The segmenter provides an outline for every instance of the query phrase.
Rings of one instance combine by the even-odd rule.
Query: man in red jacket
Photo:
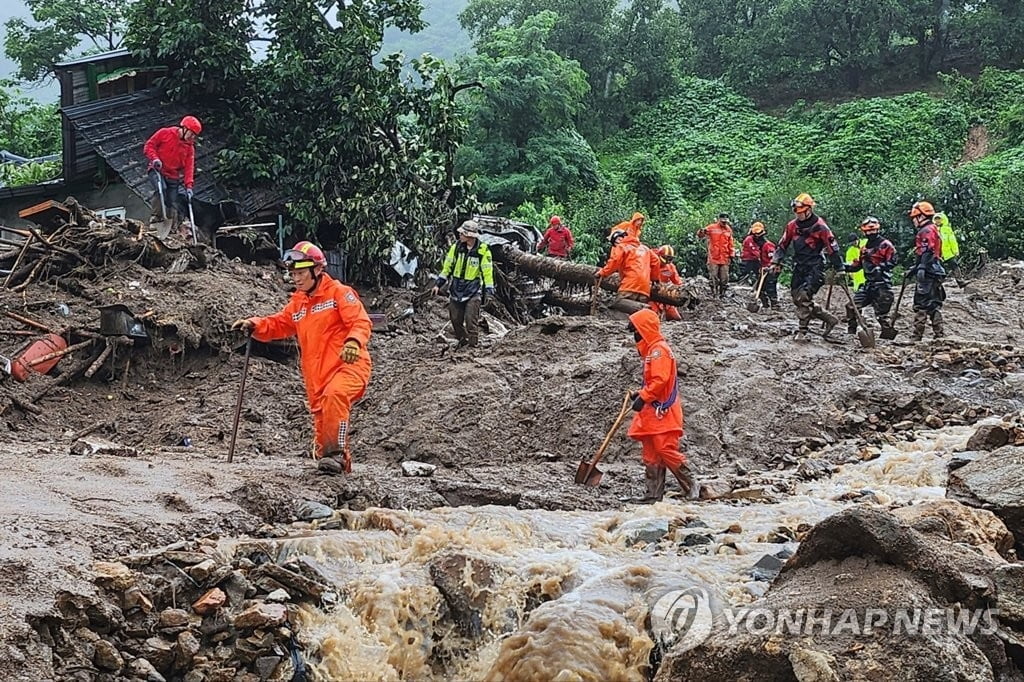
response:
[[[747,235],[742,242],[740,274],[739,280],[751,282],[756,287],[761,269],[760,262],[761,258],[760,247],[756,240],[757,235],[765,236],[765,226],[760,222],[753,222]]]
[[[779,305],[777,290],[778,274],[772,269],[772,260],[776,250],[776,244],[769,239],[762,223],[755,223],[751,230],[754,244],[757,250],[759,271],[764,273],[764,280],[761,287],[760,300],[761,304],[772,309],[777,309]]]
[[[185,116],[178,125],[159,129],[146,141],[143,151],[149,162],[148,175],[155,191],[152,201],[152,222],[169,220],[179,224],[188,214],[188,203],[192,197],[194,181],[194,143],[202,128],[200,121],[194,116]],[[163,206],[160,199],[160,184],[163,190]]]
[[[549,226],[538,246],[537,250],[539,254],[546,250],[551,257],[559,259],[568,259],[571,251],[574,246],[574,239],[572,234],[558,215],[550,217]]]
[[[941,263],[942,245],[940,233],[934,222],[936,212],[932,204],[926,201],[920,201],[915,203],[909,213],[911,219],[917,231],[915,238],[915,250],[917,257],[916,264],[905,273],[905,277],[916,277],[913,305],[915,313],[912,341],[921,341],[929,319],[936,339],[945,335],[941,310],[946,294],[942,283],[947,274]]]
[[[314,457],[319,460],[318,468],[329,475],[351,471],[351,455],[348,436],[351,405],[362,397],[370,379],[372,365],[368,349],[372,324],[355,290],[331,278],[325,271],[326,259],[321,249],[307,241],[301,241],[284,254],[284,262],[291,272],[296,289],[287,305],[277,314],[238,320],[231,327],[251,332],[260,342],[297,336],[308,401],[314,420],[315,445]]]
[[[641,502],[656,502],[663,498],[667,471],[671,471],[679,483],[684,496],[688,496],[693,488],[693,478],[688,469],[686,456],[679,451],[679,443],[684,431],[683,411],[678,393],[677,368],[672,350],[662,335],[657,314],[648,307],[629,316],[628,330],[633,333],[639,355],[644,359],[643,374],[643,387],[633,394],[632,409],[636,412],[628,431],[629,437],[641,443],[645,474],[646,492]]]

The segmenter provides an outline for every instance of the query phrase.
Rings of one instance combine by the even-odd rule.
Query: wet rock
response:
[[[945,423],[942,418],[937,415],[932,414],[926,417],[925,424],[929,427],[933,429],[939,429],[944,427]]]
[[[435,492],[442,496],[448,506],[478,506],[491,504],[501,506],[518,506],[523,497],[520,491],[500,487],[488,486],[466,481],[457,481],[431,478],[431,485]]]
[[[217,563],[213,558],[205,560],[190,567],[187,572],[196,582],[201,583],[207,580],[217,567]]]
[[[332,508],[326,505],[310,500],[304,500],[297,505],[295,514],[298,519],[304,521],[309,521],[331,517],[334,512]]]
[[[166,678],[156,669],[152,663],[145,658],[137,658],[128,666],[133,675],[147,682],[166,682]]]
[[[742,526],[738,523],[734,523],[729,526],[722,532],[728,534],[737,535],[742,533]]]
[[[100,639],[93,644],[94,650],[93,660],[98,669],[114,672],[119,672],[122,668],[124,664],[123,659],[115,646],[108,641]]]
[[[698,518],[695,517],[688,519],[682,524],[682,528],[709,528],[709,526],[702,520]]]
[[[966,506],[954,500],[933,500],[893,510],[892,514],[922,534],[933,534],[950,541],[963,543],[976,547],[994,558],[1010,558],[1010,552],[1014,543],[1014,538],[1000,519],[991,512]]]
[[[123,593],[122,600],[123,608],[125,612],[129,612],[135,609],[139,609],[147,613],[153,610],[153,604],[150,598],[137,586],[132,586]]]
[[[431,464],[409,460],[401,463],[402,474],[407,477],[429,477],[434,473],[437,467]]]
[[[732,487],[727,481],[717,479],[713,480],[701,481],[700,486],[699,499],[704,500],[715,500],[723,498],[732,491]]]
[[[180,633],[177,638],[175,645],[175,664],[176,669],[181,670],[187,669],[192,663],[193,659],[199,652],[201,648],[200,641],[189,631],[187,630]]]
[[[156,669],[162,673],[168,672],[171,668],[174,662],[175,656],[175,648],[173,644],[159,637],[150,637],[144,643],[142,650],[143,655]]]
[[[255,594],[257,590],[241,570],[235,570],[222,581],[218,585],[225,593],[227,597],[227,603],[233,605],[241,605],[245,599]],[[268,591],[278,588],[275,587]]]
[[[680,541],[681,546],[692,547],[704,545],[709,545],[713,542],[713,538],[710,534],[700,533],[699,532],[695,533],[691,532],[682,537]]]
[[[992,451],[1005,445],[1009,442],[1011,435],[1010,430],[1006,424],[990,424],[980,426],[970,438],[967,443],[965,449],[969,451],[971,450]]]
[[[193,551],[185,551],[176,550],[163,553],[162,558],[182,566],[190,566],[202,563],[211,559],[210,555],[203,552]]]
[[[965,451],[953,454],[947,465],[947,471],[953,471],[969,463],[985,457],[988,453],[980,451]]]
[[[1010,446],[1000,449],[950,472],[946,496],[969,506],[990,510],[1003,521],[1014,536],[1020,555],[1024,548],[1024,448]]]
[[[806,480],[815,480],[830,475],[832,471],[832,467],[831,463],[823,459],[808,458],[801,461],[797,469],[797,475]]]
[[[261,682],[264,682],[271,677],[282,659],[280,656],[263,656],[255,660],[254,666]]]
[[[803,648],[799,648],[789,653],[789,659],[797,682],[841,682],[833,667],[835,663],[835,657],[827,653]]]
[[[187,627],[189,623],[189,615],[184,609],[176,609],[170,608],[161,612],[158,618],[157,627],[162,630]]]
[[[751,569],[750,572],[751,577],[758,581],[771,582],[778,576],[785,562],[774,556],[765,554]]]
[[[261,602],[250,607],[234,617],[233,623],[236,628],[245,629],[266,628],[283,624],[287,617],[287,608],[281,604]]]
[[[870,446],[861,449],[858,453],[858,457],[860,461],[872,461],[879,458],[881,454],[881,450],[879,448]]]
[[[123,611],[105,600],[83,595],[78,595],[67,592],[60,592],[57,598],[56,605],[59,612],[67,623],[74,623],[79,626],[87,624],[89,629],[100,634],[108,634],[122,629],[126,623]]]
[[[225,603],[227,598],[226,594],[220,588],[213,588],[202,595],[197,601],[192,604],[192,608],[198,615],[207,615],[216,611],[222,607]]]
[[[758,487],[750,487],[748,488],[737,488],[725,495],[720,499],[762,501],[770,501],[771,497],[766,489]]]
[[[462,634],[474,638],[480,637],[483,631],[481,614],[491,593],[494,579],[492,566],[484,561],[461,554],[450,554],[437,558],[429,564],[429,571],[432,581],[442,595],[454,621]]]
[[[85,456],[104,455],[127,457],[137,457],[139,454],[138,450],[132,447],[124,446],[102,438],[91,436],[87,436],[79,439],[72,444],[70,451],[73,455]]]
[[[893,425],[893,430],[898,431],[906,431],[910,430],[914,428],[915,424],[912,420],[904,420],[898,422]]]
[[[275,602],[282,603],[289,602],[291,598],[288,592],[284,589],[276,589],[267,595],[266,600],[270,602]]]
[[[667,519],[659,518],[641,518],[630,520],[620,525],[615,532],[615,539],[624,541],[627,546],[658,542],[668,533],[669,523]]]
[[[1012,622],[1020,626],[1024,626],[1024,564],[1016,563],[999,567],[993,572],[992,576],[996,589],[996,602],[1000,619]]]
[[[117,591],[124,591],[134,584],[134,574],[125,564],[118,562],[108,562],[96,561],[92,566],[94,581],[98,586]]]

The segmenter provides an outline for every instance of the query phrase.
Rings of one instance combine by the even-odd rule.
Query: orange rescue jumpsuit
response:
[[[612,249],[607,262],[595,275],[604,278],[616,273],[620,274],[620,282],[618,290],[620,294],[632,294],[646,302],[650,298],[652,274],[658,259],[653,250],[643,244],[634,236],[627,236],[619,241]]]
[[[313,415],[316,444],[315,458],[335,453],[343,453],[346,471],[352,470],[348,434],[351,405],[364,394],[371,375],[372,363],[367,348],[371,333],[372,324],[357,294],[353,289],[322,273],[318,284],[310,295],[301,291],[294,292],[288,304],[277,314],[254,319],[253,337],[261,342],[297,336],[301,354],[301,367],[310,408]],[[341,357],[344,343],[352,338],[362,346],[357,361],[346,364]]]
[[[673,284],[678,286],[684,284],[674,263],[663,260],[659,257],[659,265],[657,281],[660,283]],[[650,304],[651,309],[667,320],[678,321],[682,320],[681,316],[676,306],[654,302]]]
[[[677,389],[676,361],[671,349],[661,333],[658,315],[648,307],[631,315],[629,319],[642,337],[637,343],[637,350],[644,359],[643,384],[638,396],[645,402],[643,408],[634,415],[628,433],[629,437],[641,442],[644,465],[651,467],[664,467],[673,471],[686,463],[686,457],[679,449],[679,441],[684,432],[684,417]]]

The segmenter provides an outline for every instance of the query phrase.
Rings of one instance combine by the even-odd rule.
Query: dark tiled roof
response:
[[[148,203],[153,191],[146,175],[147,161],[142,151],[145,141],[159,128],[175,124],[189,113],[182,105],[161,103],[158,91],[151,89],[130,94],[62,108],[62,112],[69,122],[96,150],[135,193]],[[204,124],[204,131],[196,147],[194,199],[214,206],[227,202],[236,204],[243,217],[251,216],[263,209],[283,201],[283,196],[268,190],[239,191],[227,189],[215,181],[213,170],[216,164],[216,155],[226,145],[226,135]]]

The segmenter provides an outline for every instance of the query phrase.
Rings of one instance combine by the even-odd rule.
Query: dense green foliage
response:
[[[6,150],[25,157],[35,157],[61,152],[61,137],[60,118],[56,104],[41,104],[21,95],[10,83],[0,81],[0,150]]]
[[[7,163],[0,163],[0,187],[13,187],[36,184],[56,179],[60,176],[62,167],[60,161],[46,161],[42,162],[32,162],[23,164]]]
[[[17,77],[27,81],[36,81],[53,75],[55,64],[67,57],[84,43],[88,51],[109,51],[119,47],[124,33],[124,14],[130,3],[125,0],[23,0],[33,16],[32,24],[21,18],[12,18],[5,23],[4,53],[19,66]]]

